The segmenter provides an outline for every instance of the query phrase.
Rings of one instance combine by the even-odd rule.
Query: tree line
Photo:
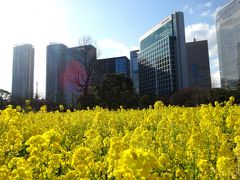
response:
[[[101,107],[115,110],[121,107],[128,109],[140,109],[147,108],[152,105],[158,100],[163,101],[165,105],[176,105],[181,106],[192,107],[197,106],[203,104],[208,104],[210,103],[214,105],[215,101],[222,102],[227,101],[229,97],[234,96],[237,104],[240,104],[240,88],[233,90],[218,88],[214,88],[206,90],[200,89],[183,89],[179,91],[174,92],[170,98],[163,98],[152,95],[145,95],[141,96],[137,94],[133,86],[132,80],[121,75],[111,74],[106,74],[103,81],[98,85],[93,87],[85,94],[80,95],[76,100],[77,104],[67,107],[72,110],[77,109],[84,109],[93,108],[96,106],[101,106]],[[22,99],[16,100],[11,100],[11,93],[4,90],[0,89],[0,108],[3,109],[10,104],[14,106],[20,106],[27,111],[38,111],[44,105],[46,105],[49,111],[58,110],[61,104],[58,104],[54,102],[47,102],[45,98],[41,98],[37,95],[30,100],[26,101]]]

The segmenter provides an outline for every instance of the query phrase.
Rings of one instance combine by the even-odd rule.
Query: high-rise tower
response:
[[[240,0],[232,0],[217,12],[216,19],[217,42],[218,48],[218,53],[220,72],[221,83],[221,87],[226,88],[235,89],[239,83],[240,77]]]
[[[13,52],[13,59],[12,80],[12,95],[13,99],[29,99],[33,98],[33,91],[34,71],[34,49],[32,45],[30,44],[25,44],[23,45],[18,45],[14,47]]]
[[[209,60],[208,45],[208,41],[206,40],[198,41],[197,42],[195,38],[194,40],[195,41],[186,43],[187,53],[188,67],[189,81],[189,85],[191,88],[206,89],[210,89],[211,87],[211,80],[210,71]]]
[[[142,95],[156,95],[159,97],[167,98],[175,91],[181,89],[189,87],[188,75],[187,64],[186,47],[185,40],[184,17],[183,12],[177,12],[172,14],[163,20],[158,24],[144,34],[140,39],[140,50],[138,58],[139,64],[139,93]]]
[[[64,102],[64,73],[66,65],[66,54],[67,48],[68,47],[63,44],[55,44],[53,43],[47,46],[47,52],[46,71],[46,100],[49,102],[53,102],[63,104]]]

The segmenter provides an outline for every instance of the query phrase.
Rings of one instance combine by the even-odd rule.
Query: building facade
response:
[[[95,82],[97,78],[95,71],[96,67],[97,67],[96,62],[96,48],[91,45],[81,46],[69,48],[65,44],[51,43],[47,48],[47,59],[46,82],[46,98],[48,102],[54,102],[59,104],[63,104],[67,107],[71,107],[76,105],[78,100],[79,96],[84,93],[84,90],[87,89],[86,86],[90,88]]]
[[[67,48],[68,47],[63,44],[51,43],[53,44],[48,45],[47,47],[47,51],[46,70],[46,100],[49,102],[55,102],[60,104],[64,104],[64,75],[66,64],[66,54]]]
[[[102,59],[98,59],[99,67],[101,67],[101,74],[121,74],[128,78],[130,78],[130,60],[125,56],[120,56],[122,57],[117,57]]]
[[[239,57],[240,51],[240,0],[232,0],[218,11],[216,17],[216,23],[217,39],[218,51],[219,63],[221,83],[221,87],[224,88],[236,89],[237,85],[239,84],[240,74],[240,55]]]
[[[87,93],[83,91],[88,91],[93,84],[95,84],[98,78],[96,71],[97,66],[97,62],[96,53],[97,51],[95,47],[91,45],[87,45],[85,46],[81,46],[70,48],[67,49],[66,56],[66,66],[64,75],[65,79],[65,86],[64,92],[65,104],[75,106],[80,95],[85,93]]]
[[[180,89],[189,87],[187,64],[186,48],[185,39],[184,21],[184,17],[182,12],[176,12],[163,20],[158,24],[154,27],[145,33],[140,39],[140,50],[138,58],[139,62],[139,93],[142,95],[156,95],[164,98],[168,97],[175,91]]]
[[[33,98],[33,93],[34,73],[34,47],[30,44],[26,44],[22,45],[18,45],[14,47],[13,52],[13,59],[12,80],[12,95],[13,99],[29,99]]]
[[[135,89],[138,94],[139,92],[139,83],[138,68],[138,54],[139,50],[133,50],[135,51],[130,51],[130,76],[133,82],[134,86]]]
[[[187,55],[188,65],[189,85],[190,88],[209,89],[211,88],[211,82],[210,71],[209,60],[208,45],[208,41],[206,40],[202,41],[198,41],[194,40],[195,41],[186,43]]]

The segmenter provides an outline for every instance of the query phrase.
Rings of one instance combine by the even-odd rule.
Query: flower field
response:
[[[79,179],[83,178],[88,179],[240,179],[240,107],[232,104],[235,99],[231,98],[224,106],[216,103],[214,107],[210,105],[204,105],[193,108],[189,108],[173,106],[165,106],[160,102],[156,102],[154,106],[143,110],[130,110],[120,109],[116,111],[112,111],[98,107],[93,110],[86,110],[70,112],[47,112],[44,106],[41,111],[24,113],[19,107],[15,109],[9,107],[0,112],[0,179]]]

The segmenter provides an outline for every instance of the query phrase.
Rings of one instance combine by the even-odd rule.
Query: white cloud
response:
[[[116,57],[119,56],[127,56],[129,58],[131,49],[132,50],[135,50],[139,48],[137,46],[133,46],[129,47],[123,44],[124,43],[117,42],[108,38],[106,38],[97,42],[99,48],[101,52],[101,56],[100,58]]]
[[[188,9],[189,14],[193,14],[194,12],[195,11],[191,8]]]
[[[186,41],[189,42],[193,41],[193,40],[195,37],[197,41],[202,40],[208,40],[209,54],[210,61],[210,65],[211,77],[214,82],[215,86],[219,86],[220,84],[219,66],[218,61],[217,47],[216,38],[216,32],[215,25],[210,25],[206,23],[196,23],[198,24],[193,24],[186,27],[185,30],[186,37]]]
[[[184,11],[188,9],[190,7],[188,5],[184,5],[183,11],[184,9]]]
[[[216,88],[217,87],[221,87],[220,78],[220,74],[219,70],[217,71],[216,71],[213,73],[211,73],[211,77],[212,87]]]
[[[211,71],[215,71],[213,72],[219,71],[219,62],[218,58],[214,58],[212,59],[211,59],[210,63]]]
[[[183,11],[190,13],[188,14],[193,14],[194,12],[193,8],[189,7],[191,6],[185,5],[184,6]]]
[[[208,2],[206,3],[197,5],[199,6],[197,7],[206,8],[206,7],[209,8],[212,6],[212,2]]]
[[[203,12],[199,15],[204,16],[208,16],[210,12],[209,10]]]
[[[203,5],[206,7],[211,7],[212,6],[212,2],[208,2]]]
[[[219,66],[219,62],[218,58],[213,58],[211,59],[210,60],[210,68],[211,66],[210,70],[211,74],[211,79],[212,87],[214,88],[222,86],[220,84],[220,75]]]
[[[209,48],[209,56],[210,58],[214,58],[218,56],[218,53],[217,44],[215,44],[210,47]]]
[[[210,25],[206,23],[196,23],[198,24],[193,24],[186,27],[185,29],[186,41],[189,42],[193,41],[194,38],[196,38],[196,40],[208,40],[209,50],[212,54],[211,54],[210,58],[213,57],[217,56],[216,51],[215,51],[211,49],[216,49],[216,32],[215,25]],[[215,53],[214,55],[213,53],[214,51]]]
[[[137,50],[139,50],[139,46],[131,46],[130,49],[130,51]]]

